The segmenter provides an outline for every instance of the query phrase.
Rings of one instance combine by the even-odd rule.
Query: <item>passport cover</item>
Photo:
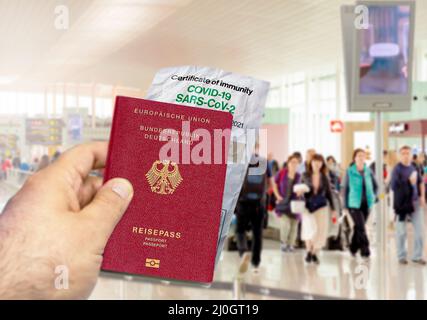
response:
[[[115,107],[109,145],[104,181],[117,177],[127,178],[134,186],[134,196],[127,210],[113,232],[105,248],[102,269],[107,271],[185,281],[208,283],[212,282],[214,270],[226,170],[226,163],[232,118],[232,114],[197,108],[190,108],[185,106],[127,97],[117,97]],[[209,148],[212,160],[208,163],[197,164],[192,161],[183,161],[184,146],[193,152],[203,137],[195,133],[195,129],[206,129],[212,139]],[[164,162],[159,157],[159,150],[167,143],[172,143],[179,149],[180,159],[174,162]],[[220,164],[214,164],[215,149],[214,144],[214,129],[226,129],[222,138],[221,159]],[[161,129],[176,130],[180,138],[169,141],[163,141],[159,138]],[[182,129],[182,121],[190,121],[190,131]]]

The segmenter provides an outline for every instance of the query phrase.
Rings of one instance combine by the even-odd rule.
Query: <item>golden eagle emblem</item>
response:
[[[151,188],[152,192],[160,194],[172,194],[179,185],[183,180],[176,163],[169,160],[162,161],[158,160],[153,163],[153,164],[149,171],[145,175],[149,184]]]

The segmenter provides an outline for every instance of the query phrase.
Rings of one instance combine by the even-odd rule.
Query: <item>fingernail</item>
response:
[[[118,195],[123,199],[126,200],[129,198],[133,191],[132,192],[132,187],[130,183],[130,182],[124,179],[119,179],[114,181],[112,187],[112,191],[116,193]]]

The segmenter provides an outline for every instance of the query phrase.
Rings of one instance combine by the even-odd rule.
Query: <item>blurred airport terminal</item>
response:
[[[214,283],[209,287],[101,273],[90,299],[427,299],[427,266],[412,260],[414,230],[408,223],[408,264],[403,264],[396,254],[396,224],[390,180],[393,168],[398,164],[402,146],[408,146],[424,185],[427,181],[427,0],[417,0],[413,60],[411,111],[383,113],[382,153],[384,166],[384,207],[380,213],[371,213],[366,219],[366,232],[370,241],[371,257],[351,255],[352,224],[345,219],[342,194],[344,179],[355,149],[363,150],[367,166],[376,163],[375,114],[370,112],[348,112],[347,101],[343,40],[340,12],[341,5],[355,4],[355,0],[271,0],[267,1],[209,0],[0,0],[0,36],[2,40],[0,54],[0,211],[22,186],[28,177],[47,166],[68,149],[80,143],[109,140],[115,97],[119,95],[144,98],[156,72],[163,67],[186,65],[211,66],[271,82],[262,124],[268,136],[266,148],[272,180],[280,181],[280,172],[295,151],[301,153],[300,166],[317,154],[328,160],[327,166],[336,179],[333,189],[338,217],[334,218],[329,210],[326,245],[317,253],[319,264],[307,260],[306,245],[301,237],[301,221],[297,221],[296,240],[286,245],[281,235],[287,227],[274,209],[273,186],[267,188],[266,216],[263,222],[261,261],[258,267],[250,264],[250,251],[240,257],[238,249],[237,216],[233,218],[229,235],[216,270]],[[255,240],[249,226],[246,231],[249,245]],[[423,254],[427,259],[427,246],[423,245]],[[423,236],[427,231],[424,218]]]

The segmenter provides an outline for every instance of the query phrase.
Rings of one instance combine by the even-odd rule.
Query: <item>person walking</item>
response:
[[[325,246],[327,238],[329,225],[329,209],[331,210],[333,220],[336,220],[336,213],[333,201],[331,187],[326,163],[323,156],[319,154],[314,154],[311,159],[307,167],[307,171],[303,174],[302,182],[308,186],[309,192],[305,193],[306,206],[307,210],[302,214],[302,231],[301,238],[305,241],[307,253],[305,260],[308,263],[312,263],[319,264],[318,252]]]
[[[341,175],[339,166],[336,160],[333,156],[328,156],[326,160],[328,168],[330,182],[334,190],[339,191],[340,187],[340,177]]]
[[[368,219],[370,211],[376,202],[376,196],[378,188],[377,183],[371,170],[366,164],[366,152],[362,149],[356,149],[353,154],[353,162],[347,170],[344,185],[344,207],[348,212],[354,224],[353,229],[353,234],[350,245],[350,252],[354,258],[360,250],[361,258],[368,259],[371,254],[370,249],[370,245],[366,229],[366,223]]]
[[[293,190],[294,185],[300,183],[301,175],[297,172],[299,163],[299,158],[295,155],[291,155],[287,161],[287,167],[278,172],[276,175],[273,187],[274,194],[277,200],[276,209],[276,214],[280,220],[280,232],[281,250],[285,252],[293,252],[294,250],[296,240],[298,231],[298,225],[301,219],[300,214],[294,214],[291,210],[291,201],[296,199],[297,195]]]
[[[250,172],[250,168],[258,168],[261,163],[267,163],[268,160],[258,155],[258,144],[256,150],[252,158],[239,197],[235,212],[237,220],[236,233],[237,247],[241,258],[247,250],[247,242],[246,233],[250,226],[252,230],[252,256],[251,260],[253,273],[258,275],[261,260],[263,223],[265,216],[266,191],[269,185],[273,183],[273,179],[268,165],[264,172]],[[256,158],[259,162],[253,165]]]
[[[412,223],[414,231],[413,244],[413,249],[412,262],[422,265],[427,264],[423,257],[424,245],[424,228],[425,186],[417,168],[411,162],[411,148],[408,146],[403,146],[399,151],[400,157],[400,161],[393,170],[391,181],[391,187],[394,192],[394,208],[397,220],[396,225],[396,244],[399,263],[405,265],[408,263],[407,258],[407,237],[406,222],[409,221]]]

